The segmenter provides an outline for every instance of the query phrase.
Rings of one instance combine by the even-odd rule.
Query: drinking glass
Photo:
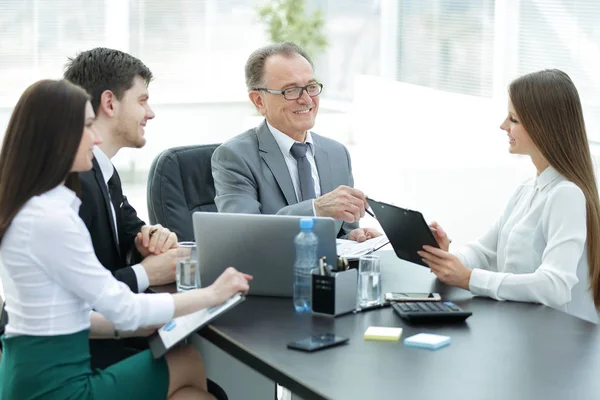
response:
[[[359,307],[363,308],[379,304],[381,303],[382,291],[380,256],[371,254],[360,257],[359,262],[358,296]]]
[[[181,292],[190,290],[200,288],[200,276],[195,242],[178,242],[176,270],[176,277],[177,291]]]

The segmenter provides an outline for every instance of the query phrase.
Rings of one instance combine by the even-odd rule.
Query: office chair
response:
[[[151,224],[159,223],[176,233],[179,241],[194,241],[194,235],[191,214],[196,211],[203,211],[218,212],[214,201],[215,195],[214,182],[211,169],[211,158],[214,151],[220,144],[210,144],[208,145],[196,145],[177,147],[165,150],[158,155],[152,163],[148,177],[147,198],[149,217]]]
[[[194,234],[191,214],[196,211],[203,211],[218,212],[214,202],[215,192],[211,166],[211,158],[214,151],[220,144],[210,144],[208,145],[194,145],[170,148],[160,153],[154,160],[151,165],[148,178],[147,193],[147,199],[149,218],[151,224],[159,223],[176,233],[179,241],[194,241]],[[208,392],[218,400],[228,400],[226,393],[217,383],[208,379],[207,384]]]

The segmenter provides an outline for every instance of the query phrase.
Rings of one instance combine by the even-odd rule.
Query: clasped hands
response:
[[[154,225],[144,225],[137,234],[135,240],[136,249],[144,258],[151,254],[157,255],[165,252],[170,249],[177,247],[177,235],[173,232],[159,224]]]
[[[343,185],[341,185],[334,190],[321,196],[314,201],[316,216],[325,217],[329,217],[351,223],[358,222],[365,214],[365,210],[369,207],[366,196],[362,191]],[[371,228],[358,228],[349,233],[348,239],[360,242],[383,235],[378,230]]]
[[[178,242],[177,235],[159,224],[155,225],[146,225],[141,228],[135,239],[135,245],[137,250],[144,258],[141,264],[147,273],[150,286],[167,284],[175,281],[175,274]]]

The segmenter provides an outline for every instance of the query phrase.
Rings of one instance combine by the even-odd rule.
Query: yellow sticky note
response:
[[[364,332],[364,340],[392,341],[398,341],[401,336],[402,332],[402,328],[382,327],[375,326],[371,326]]]

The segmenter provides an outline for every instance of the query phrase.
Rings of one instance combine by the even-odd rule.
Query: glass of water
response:
[[[178,292],[188,291],[193,289],[200,288],[200,276],[195,242],[178,242],[176,272],[176,283]]]
[[[358,295],[359,306],[360,308],[376,305],[381,303],[382,292],[381,279],[381,270],[380,257],[377,255],[365,255],[360,257],[359,264]]]

